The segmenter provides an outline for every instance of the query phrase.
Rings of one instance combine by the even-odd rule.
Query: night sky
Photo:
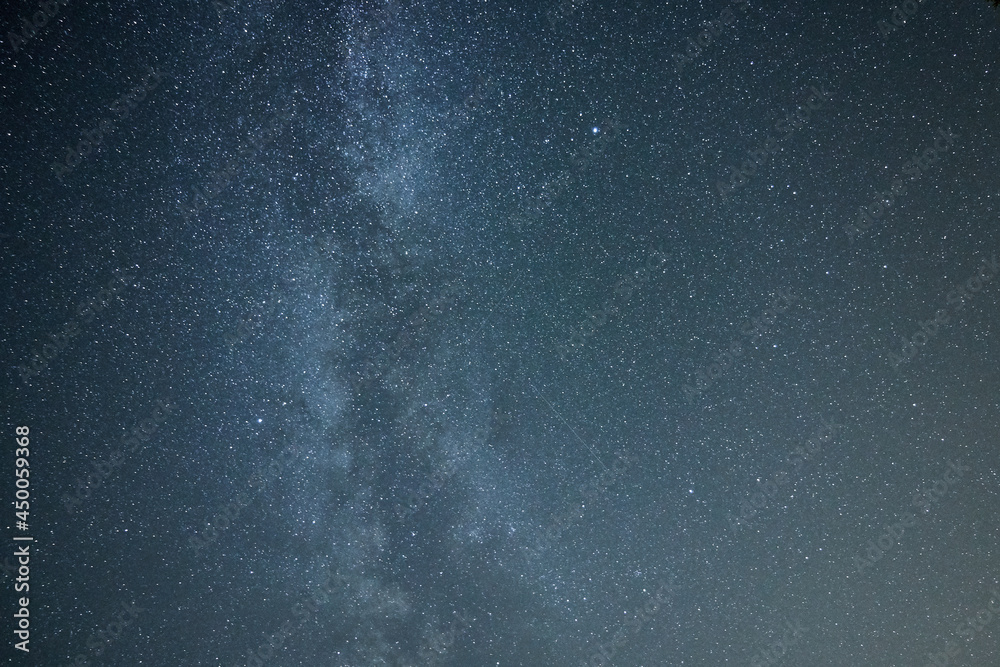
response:
[[[795,3],[547,0],[542,3],[240,0],[120,3],[16,0],[0,11],[0,252],[2,256],[3,458],[2,662],[20,665],[415,667],[617,666],[1000,666],[1000,235],[999,230],[1000,11],[987,0]],[[30,520],[15,526],[16,427],[30,428]],[[14,612],[30,595],[30,652],[17,650]],[[16,593],[17,547],[30,544],[30,593]]]

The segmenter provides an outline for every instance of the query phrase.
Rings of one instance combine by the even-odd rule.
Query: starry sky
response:
[[[31,655],[14,650],[7,611],[1,653],[23,665],[390,666],[914,666],[995,666],[1000,652],[1000,402],[1000,235],[997,231],[1000,12],[986,0],[811,3],[555,0],[536,3],[237,0],[17,3],[1,10],[0,228],[4,438],[3,506],[14,500],[14,427],[31,427]],[[4,609],[14,609],[13,566],[4,548]]]

